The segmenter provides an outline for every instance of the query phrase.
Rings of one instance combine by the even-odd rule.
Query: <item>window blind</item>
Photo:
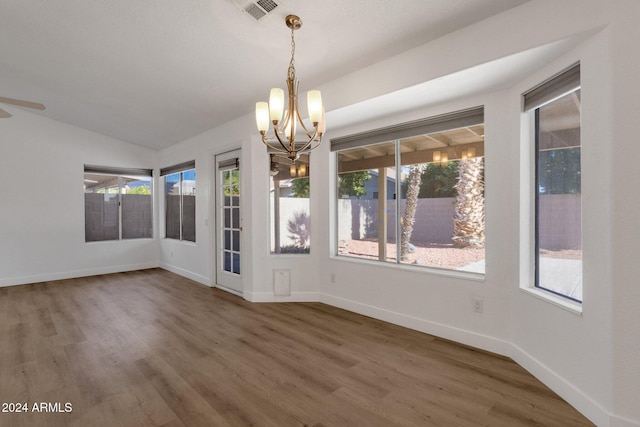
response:
[[[84,164],[84,172],[87,173],[114,175],[122,176],[122,175],[145,176],[152,176],[152,169],[136,168],[125,168],[104,166],[94,165],[90,165]]]
[[[381,142],[385,142],[420,135],[482,124],[484,123],[484,106],[478,106],[473,108],[417,120],[341,137],[331,139],[331,151],[337,151]]]
[[[195,160],[193,160],[170,166],[163,168],[161,168],[160,173],[161,176],[169,175],[175,173],[195,168]]]
[[[576,63],[567,69],[559,73],[526,92],[522,95],[524,100],[523,107],[523,111],[529,111],[540,107],[560,97],[580,88],[580,63]]]
[[[238,169],[239,167],[239,159],[237,158],[231,158],[233,159],[229,159],[218,162],[218,171],[222,171],[234,169]]]

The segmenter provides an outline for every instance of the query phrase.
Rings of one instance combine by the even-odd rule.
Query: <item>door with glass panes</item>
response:
[[[241,275],[242,222],[241,205],[241,195],[240,150],[233,151],[216,156],[216,238],[217,246],[216,250],[217,262],[216,283],[218,287],[239,294],[243,291]]]

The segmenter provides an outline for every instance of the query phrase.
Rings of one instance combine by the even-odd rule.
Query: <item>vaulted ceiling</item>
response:
[[[290,33],[284,22],[285,16],[293,12],[303,19],[303,28],[296,33],[296,68],[304,91],[417,46],[520,4],[527,0],[321,0],[262,0],[277,6],[258,21],[243,10],[247,6],[255,6],[252,0],[10,0],[0,2],[0,96],[43,102],[48,109],[35,112],[50,118],[155,149],[161,149],[253,111],[255,101],[265,99],[271,86],[283,86],[290,54]],[[2,105],[9,113],[20,107]]]

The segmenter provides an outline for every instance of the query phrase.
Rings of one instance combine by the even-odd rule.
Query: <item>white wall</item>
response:
[[[0,138],[0,269],[0,285],[11,285],[153,267],[158,265],[158,249],[155,239],[142,239],[119,241],[85,243],[84,226],[84,164],[120,167],[153,168],[156,162],[156,152],[144,148],[55,121],[12,107],[13,118],[3,119]]]
[[[638,165],[640,146],[637,135],[640,101],[638,82],[640,74],[640,56],[637,51],[640,38],[640,29],[637,18],[640,14],[640,2],[633,0],[614,1],[616,25],[611,28],[611,65],[612,98],[610,152],[613,171],[612,179],[606,189],[610,191],[612,235],[610,243],[611,253],[611,282],[602,282],[598,286],[606,286],[611,283],[612,299],[612,331],[611,335],[613,366],[612,379],[613,385],[612,410],[616,414],[640,424],[640,316],[638,306],[640,299],[640,264],[638,260],[640,245],[638,237],[638,214],[640,210],[640,199],[635,197],[640,176]],[[620,422],[620,426],[633,424]]]
[[[269,236],[269,161],[265,148],[256,135],[253,115],[247,115],[225,125],[209,131],[159,152],[159,168],[195,159],[197,179],[196,226],[196,243],[187,243],[160,238],[160,265],[164,268],[186,276],[208,286],[216,286],[215,215],[215,190],[214,163],[215,155],[241,148],[241,202],[243,231],[241,244],[244,248],[242,263],[242,278],[245,298],[254,301],[305,301],[318,299],[316,275],[312,273],[317,267],[317,259],[311,255],[271,255]],[[273,269],[291,269],[292,297],[273,297]],[[311,243],[313,253],[314,233],[321,234],[311,217],[312,232]],[[311,200],[311,211],[318,209],[317,203]],[[163,198],[161,194],[159,205],[163,207]],[[162,237],[163,221],[160,225]]]
[[[612,283],[610,262],[612,255],[610,241],[611,226],[609,204],[602,201],[608,199],[612,170],[609,153],[612,149],[609,116],[611,92],[608,52],[610,41],[609,31],[606,28],[557,61],[545,66],[515,86],[510,92],[509,103],[515,107],[519,102],[519,95],[523,92],[579,60],[581,64],[581,153],[582,157],[583,295],[582,313],[576,313],[541,299],[516,287],[512,287],[513,314],[512,357],[547,383],[599,425],[608,425],[608,414],[601,409],[610,405],[612,396],[612,359],[610,341],[612,305],[610,285],[602,285]],[[534,247],[526,233],[510,235],[513,246],[521,248],[521,266],[532,266],[531,257],[526,257],[526,246]],[[527,168],[522,163],[520,171],[515,170],[510,182],[522,182],[521,190],[515,194],[523,201],[531,194],[523,189],[529,181],[523,172]],[[526,138],[521,144],[513,146],[515,156],[528,161],[530,146]],[[519,216],[525,224],[530,217],[530,210],[523,203]],[[522,287],[531,286],[531,276],[522,274],[518,281]],[[519,120],[519,115],[513,110],[507,114],[514,122]]]

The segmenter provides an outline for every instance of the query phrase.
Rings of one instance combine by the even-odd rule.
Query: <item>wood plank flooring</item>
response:
[[[0,402],[28,403],[29,413],[0,413],[0,426],[164,426],[533,426],[584,426],[593,424],[511,360],[318,303],[252,304],[230,294],[197,284],[162,269],[140,271],[12,287],[0,288]],[[34,402],[60,403],[55,412],[31,412]],[[72,412],[63,412],[65,403],[72,404]]]

